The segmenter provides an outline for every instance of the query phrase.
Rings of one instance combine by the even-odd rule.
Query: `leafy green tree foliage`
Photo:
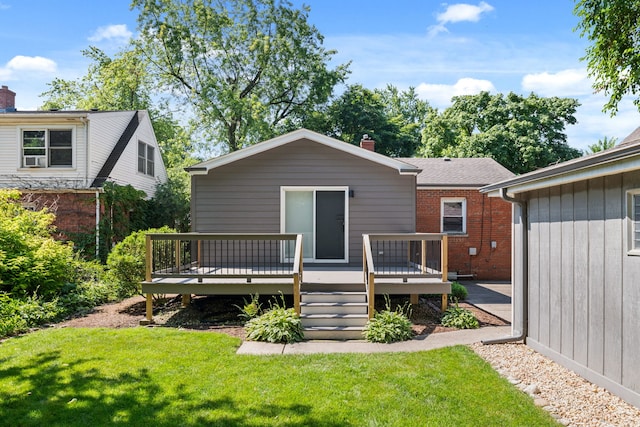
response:
[[[11,293],[13,297],[40,296],[48,298],[55,296],[67,281],[72,281],[75,275],[76,261],[71,245],[55,241],[51,236],[53,228],[54,215],[46,211],[32,211],[24,209],[19,202],[20,193],[14,190],[0,190],[0,290]]]
[[[491,157],[508,169],[515,173],[525,173],[557,162],[579,157],[582,152],[567,145],[564,130],[566,125],[577,123],[574,114],[579,104],[575,99],[553,97],[549,98],[539,97],[533,93],[526,97],[512,93],[491,95],[487,91],[479,94],[454,97],[452,106],[440,113],[434,110],[429,113],[422,135],[422,145],[418,151],[419,155],[426,157]]]
[[[376,152],[393,157],[411,157],[420,143],[421,133],[426,115],[431,109],[427,102],[419,99],[413,88],[402,92],[390,84],[384,90],[370,90],[360,85],[349,85],[343,93],[322,110],[311,113],[302,122],[301,126],[325,134],[352,144],[358,145],[363,135],[366,134],[376,141]]]
[[[326,102],[336,84],[343,81],[347,74],[347,65],[340,65],[331,70],[327,65],[335,52],[322,48],[323,38],[316,28],[308,23],[308,6],[295,10],[287,0],[233,0],[227,1],[205,0],[133,0],[132,6],[139,9],[138,21],[141,34],[140,47],[149,60],[160,83],[174,89],[192,108],[200,125],[210,133],[214,140],[221,141],[223,151],[233,151],[272,136],[279,125],[288,119],[312,110]]]
[[[611,138],[609,139],[605,136],[604,138],[599,140],[596,144],[589,145],[586,154],[591,154],[599,152],[615,147],[617,143],[617,138]]]
[[[608,111],[614,116],[617,112],[619,103],[624,95],[631,94],[637,97],[633,102],[640,110],[640,43],[638,37],[640,30],[640,1],[634,0],[578,0],[575,5],[574,13],[580,20],[576,29],[593,44],[586,49],[586,54],[582,59],[587,61],[587,66],[590,77],[595,78],[594,89],[605,94],[609,99],[602,110]]]

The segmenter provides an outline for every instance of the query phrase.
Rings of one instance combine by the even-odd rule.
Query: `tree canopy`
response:
[[[608,111],[614,116],[617,112],[619,103],[624,95],[633,94],[636,98],[633,103],[640,109],[640,43],[638,36],[640,29],[640,0],[578,0],[574,9],[574,13],[580,20],[576,29],[593,44],[586,49],[586,54],[582,59],[587,61],[587,66],[590,77],[595,78],[594,89],[603,93],[610,98],[602,110]]]
[[[525,173],[541,167],[580,156],[582,152],[567,145],[564,130],[566,125],[577,123],[574,114],[579,104],[575,99],[551,97],[545,98],[532,94],[526,97],[512,93],[491,95],[487,91],[479,94],[454,97],[452,106],[440,113],[434,109],[429,112],[422,135],[422,144],[417,154],[427,157],[491,157],[508,169],[515,173]]]
[[[141,34],[138,45],[150,62],[154,74],[161,83],[183,98],[192,108],[198,122],[209,136],[221,143],[223,151],[233,151],[270,137],[288,120],[312,110],[326,102],[332,93],[334,86],[344,80],[348,72],[348,65],[340,65],[331,70],[327,65],[335,52],[324,49],[322,36],[316,28],[308,23],[308,6],[296,10],[287,0],[133,0],[132,6],[139,9],[138,23]]]

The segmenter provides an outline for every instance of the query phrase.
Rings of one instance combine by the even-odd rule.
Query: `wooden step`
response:
[[[303,327],[312,327],[316,326],[321,327],[338,327],[357,326],[362,327],[368,322],[368,315],[366,314],[302,314],[300,317]]]
[[[345,303],[350,302],[366,302],[367,296],[365,292],[346,292],[338,291],[316,292],[304,291],[300,293],[301,301],[305,303],[318,302],[326,303],[331,302]]]
[[[368,314],[368,304],[365,302],[301,302],[300,304],[301,314]]]
[[[362,334],[364,328],[355,326],[331,327],[312,326],[304,329],[304,335],[306,340],[360,340],[364,339]]]

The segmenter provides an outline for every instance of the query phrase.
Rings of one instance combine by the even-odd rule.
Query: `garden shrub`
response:
[[[246,321],[257,317],[263,313],[262,308],[262,304],[259,300],[259,294],[254,294],[250,295],[250,302],[243,298],[244,307],[240,307],[234,304],[236,308],[240,309],[240,313],[238,316]]]
[[[145,277],[146,233],[172,233],[176,231],[166,226],[160,228],[137,231],[132,233],[123,240],[114,246],[107,259],[107,265],[109,272],[109,280],[116,286],[116,290],[118,297],[123,298],[131,296],[141,292],[141,283]]]
[[[18,299],[11,298],[9,294],[0,292],[0,337],[11,336],[26,332],[33,327],[52,322],[58,319],[62,311],[58,304],[57,300],[50,301],[46,301],[34,296]]]
[[[389,343],[408,340],[413,337],[412,325],[409,319],[411,315],[411,309],[408,303],[403,306],[398,305],[395,310],[391,310],[391,303],[388,295],[385,295],[386,309],[375,313],[373,318],[368,321],[364,328],[363,333],[364,338],[370,342]]]
[[[441,325],[448,327],[454,327],[460,329],[475,329],[480,327],[479,322],[473,313],[469,310],[459,307],[456,299],[455,307],[451,307],[446,310],[441,319]]]
[[[247,339],[255,341],[264,341],[274,343],[289,343],[303,341],[304,335],[302,324],[300,318],[293,308],[287,309],[281,293],[281,305],[275,298],[275,303],[270,303],[270,308],[257,317],[250,319],[245,325]]]
[[[72,245],[56,241],[51,236],[55,216],[45,210],[39,211],[31,211],[23,208],[19,203],[20,193],[14,190],[0,190],[0,290],[11,293],[13,297],[23,297],[37,295],[50,299],[56,296],[63,285],[73,279],[77,260]]]
[[[455,281],[451,283],[451,293],[449,294],[449,298],[459,301],[462,301],[466,299],[468,295],[468,291],[467,291],[466,287],[458,282]]]

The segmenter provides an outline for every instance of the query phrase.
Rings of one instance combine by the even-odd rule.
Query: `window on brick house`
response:
[[[441,233],[463,234],[466,233],[466,198],[443,198],[441,201]]]
[[[138,172],[142,173],[147,175],[154,176],[154,148],[150,145],[143,142],[138,142]]]
[[[628,237],[628,253],[631,255],[640,255],[640,189],[627,192]]]
[[[73,156],[72,129],[34,129],[34,130],[22,130],[22,160],[21,167],[28,167],[41,168],[52,167],[73,167]]]

